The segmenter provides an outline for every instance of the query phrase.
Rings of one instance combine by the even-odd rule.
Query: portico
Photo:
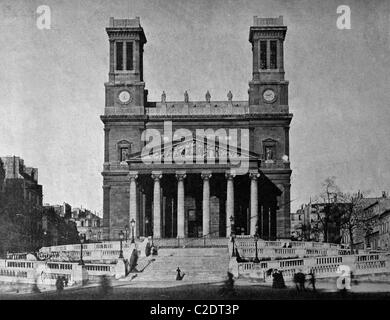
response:
[[[250,154],[250,168],[247,173],[237,174],[236,170],[228,165],[179,165],[175,164],[146,165],[140,159],[140,153],[129,156],[129,197],[130,201],[129,218],[136,221],[136,236],[152,236],[156,238],[167,238],[228,237],[233,233],[238,234],[255,235],[257,225],[259,234],[266,239],[276,239],[276,222],[277,200],[280,192],[264,174],[258,169],[256,155]],[[233,217],[233,229],[232,231],[230,217]]]

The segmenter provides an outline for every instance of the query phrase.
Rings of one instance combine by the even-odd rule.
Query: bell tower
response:
[[[283,25],[283,15],[276,18],[259,18],[255,15],[253,24],[250,28],[249,39],[252,45],[253,61],[252,79],[249,83],[249,104],[252,112],[263,112],[267,110],[282,111],[288,109],[288,81],[284,81],[284,63],[283,48],[287,27]]]
[[[143,114],[147,93],[143,79],[143,47],[146,42],[146,38],[142,26],[141,28],[139,16],[134,19],[115,19],[111,16],[109,24],[106,30],[109,40],[109,81],[105,83],[106,91],[106,97],[105,108],[115,108],[115,114]]]

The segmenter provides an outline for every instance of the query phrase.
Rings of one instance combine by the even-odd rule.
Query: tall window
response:
[[[123,70],[123,42],[116,42],[116,70]]]
[[[260,69],[267,69],[267,42],[265,41],[260,41]]]
[[[126,70],[133,70],[133,42],[126,42]]]
[[[275,146],[265,146],[264,150],[265,152],[265,160],[274,160],[275,156]]]
[[[277,41],[273,41],[275,40],[271,41],[270,42],[270,69],[276,69],[277,67]]]
[[[127,147],[122,147],[120,150],[120,161],[123,162],[121,161],[126,161],[128,158],[129,152],[129,148]]]

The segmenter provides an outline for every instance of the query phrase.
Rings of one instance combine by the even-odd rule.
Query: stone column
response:
[[[234,178],[235,174],[229,171],[225,174],[227,181],[227,189],[226,210],[226,237],[229,237],[231,233],[231,226],[230,217],[234,217]]]
[[[154,181],[153,198],[153,237],[156,238],[160,238],[161,236],[161,212],[160,191],[160,180],[162,177],[162,172],[158,171],[153,171],[152,173],[152,177]]]
[[[137,233],[137,201],[136,184],[136,180],[138,176],[138,172],[136,171],[130,171],[129,173],[130,185],[129,200],[130,198],[129,205],[129,217],[128,226],[130,226],[130,239],[132,235],[131,224],[131,222],[134,218],[135,223],[134,230],[134,237],[136,237]]]
[[[176,177],[178,181],[177,194],[177,237],[180,238],[184,238],[185,234],[185,220],[184,222],[185,216],[184,201],[185,197],[184,184],[184,180],[186,176],[185,172],[176,172]]]
[[[257,172],[250,172],[250,177],[251,181],[250,188],[250,235],[255,235],[256,231],[256,227],[258,223],[258,177],[261,175]]]
[[[202,230],[203,236],[209,237],[210,235],[210,191],[209,180],[211,177],[211,173],[209,172],[202,172],[201,176],[203,180],[203,198],[202,202],[203,216],[203,223]]]

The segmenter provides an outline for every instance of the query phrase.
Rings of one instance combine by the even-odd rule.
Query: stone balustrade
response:
[[[258,263],[250,262],[246,262],[238,263],[234,262],[235,258],[231,258],[230,270],[236,277],[240,276],[261,279],[267,282],[273,278],[266,275],[267,270],[272,269],[282,270],[285,280],[292,280],[294,273],[301,271],[305,273],[312,271],[315,273],[317,278],[323,278],[340,276],[338,269],[340,265],[345,265],[349,266],[352,272],[357,275],[366,275],[390,272],[390,258],[383,255],[373,254],[368,254],[364,255],[345,255],[325,257],[317,257],[298,259],[276,260]]]
[[[63,262],[27,261],[19,260],[6,260],[2,259],[0,262],[0,281],[7,282],[13,282],[18,281],[22,283],[28,283],[32,284],[36,282],[39,285],[55,285],[58,276],[63,277],[68,280],[68,285],[75,285],[83,283],[87,281],[103,275],[107,275],[111,276],[115,275],[115,264],[90,264],[80,265],[79,263]]]

